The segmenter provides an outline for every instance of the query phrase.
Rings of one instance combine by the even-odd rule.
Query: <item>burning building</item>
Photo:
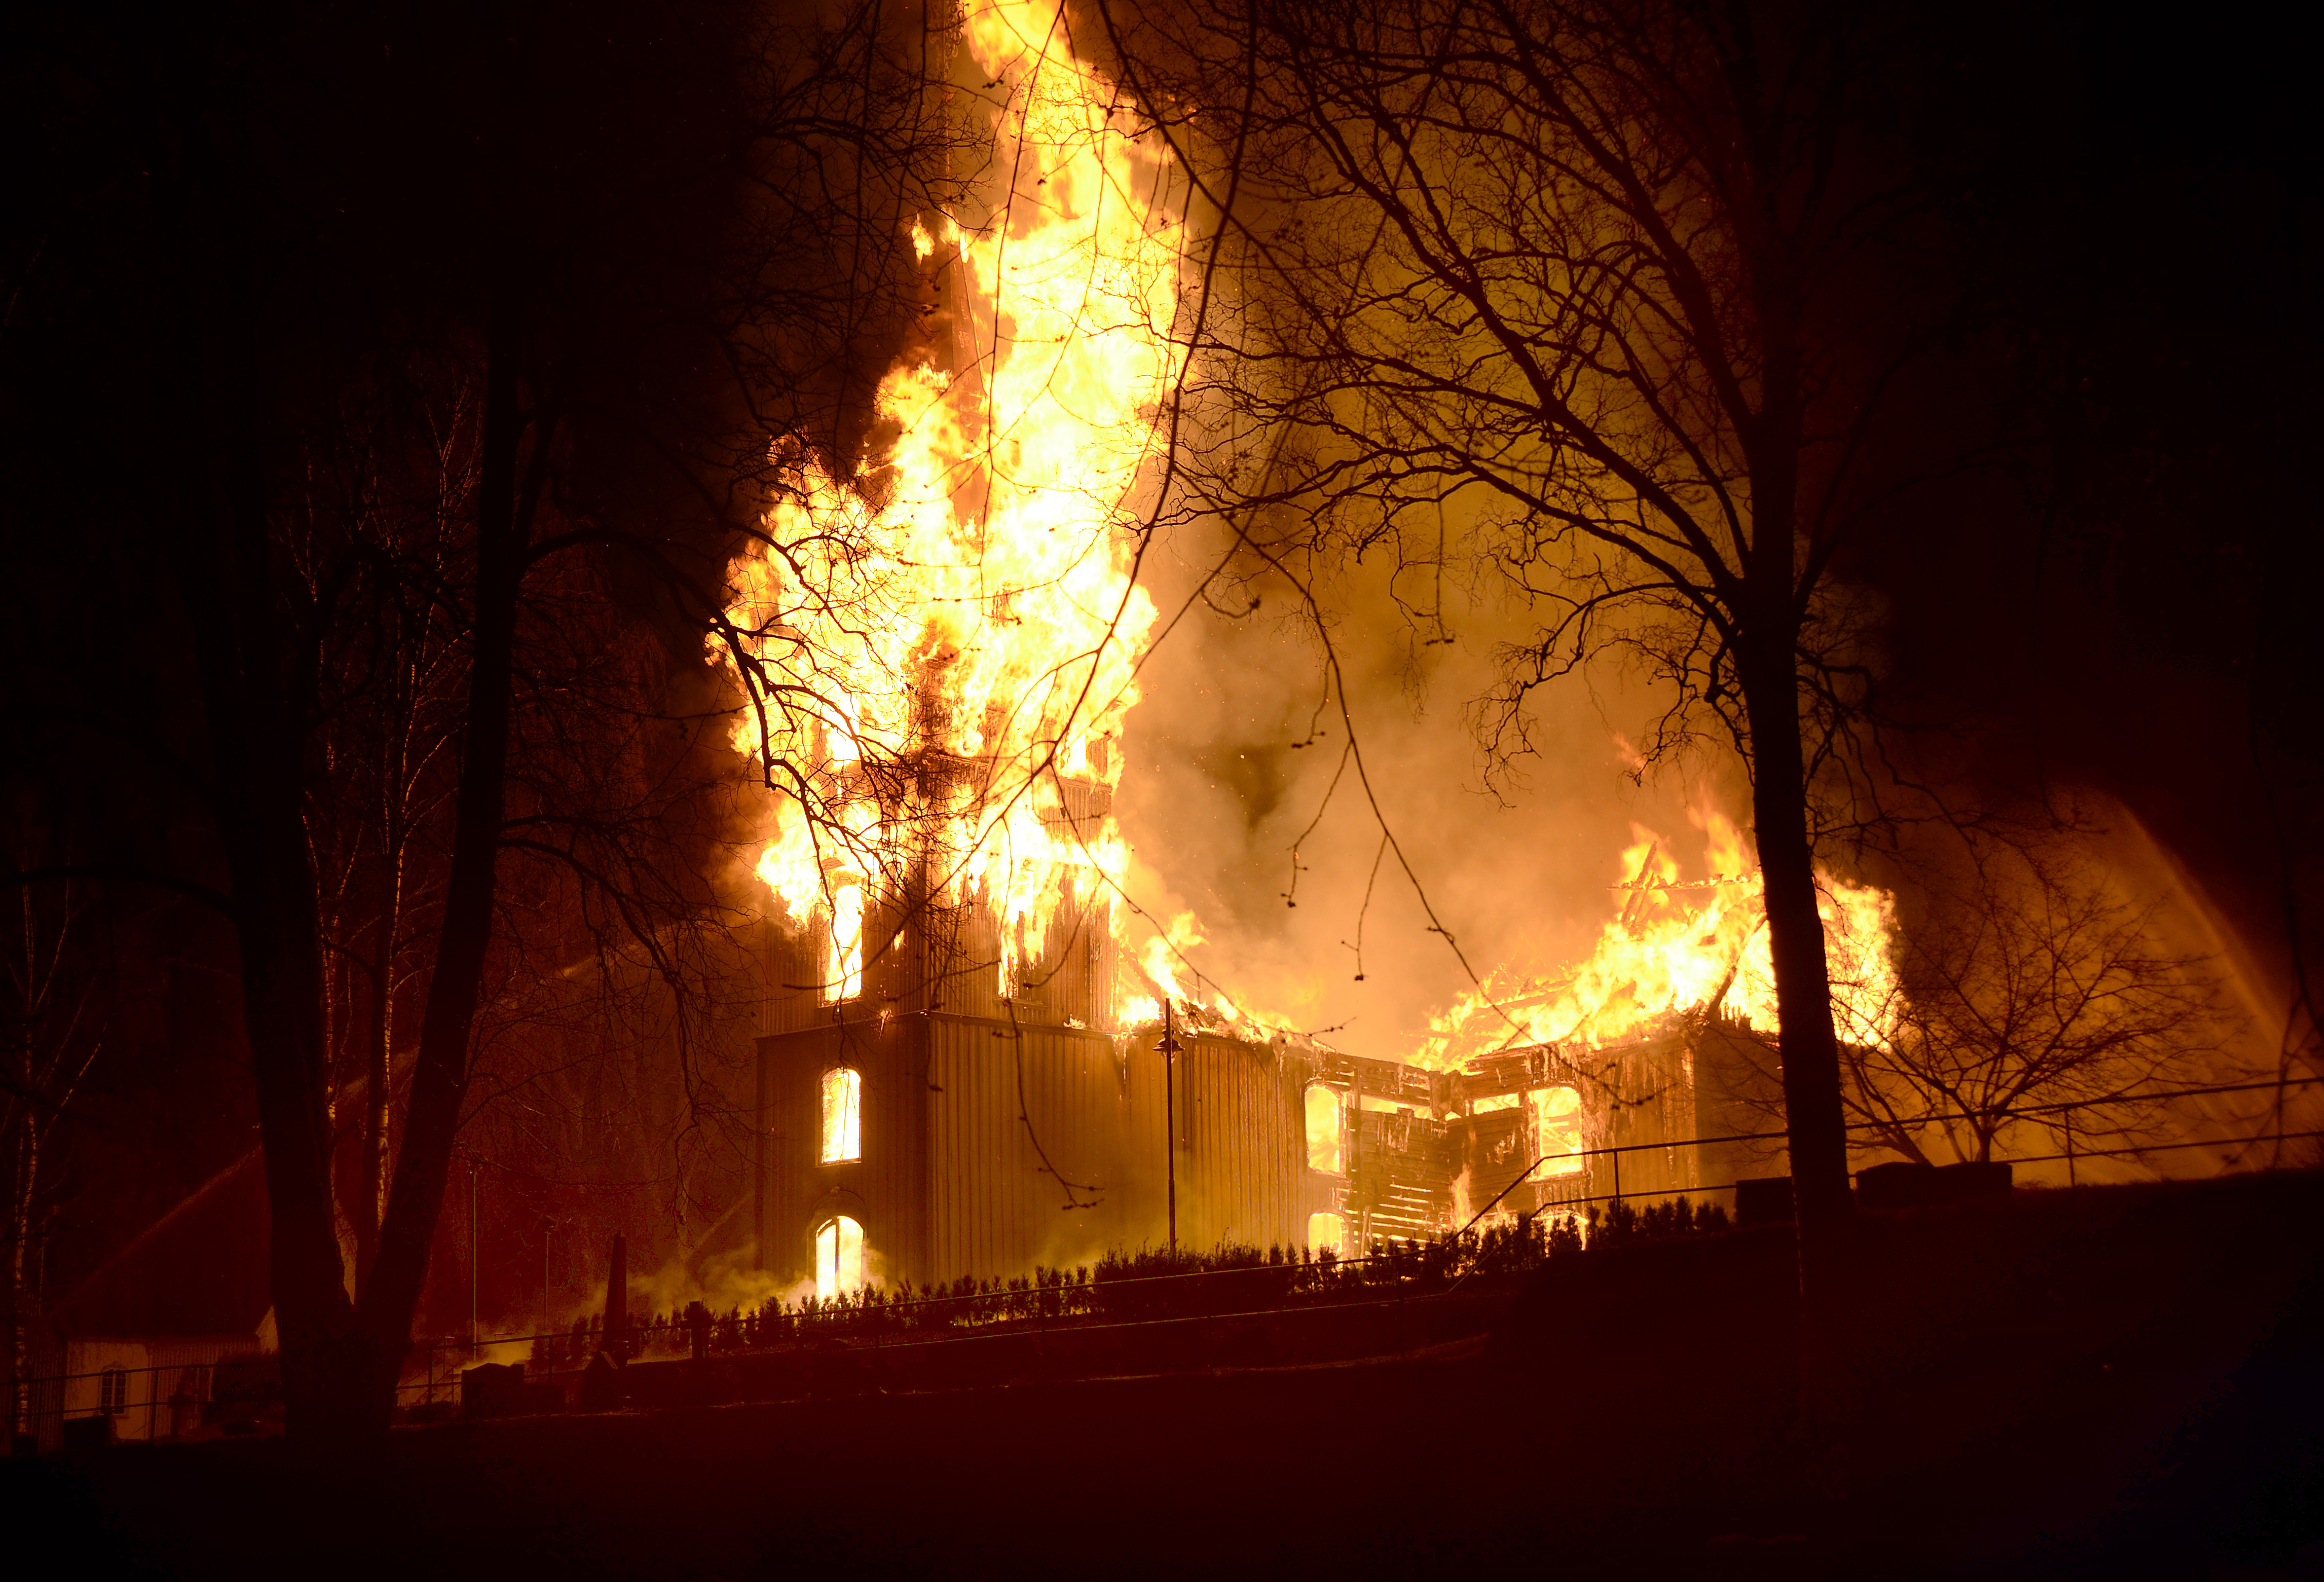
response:
[[[812,1279],[824,1296],[863,1283],[932,1285],[1085,1262],[1111,1248],[1241,1244],[1354,1249],[1457,1230],[1481,1213],[1552,1213],[1619,1196],[1644,1201],[1717,1188],[1769,1165],[1744,1145],[1698,1142],[1743,1129],[1736,1086],[1752,1069],[1729,1056],[1741,1024],[1693,1013],[1664,1033],[1586,1051],[1538,1044],[1484,1053],[1450,1069],[1340,1053],[1311,1039],[1232,1023],[1188,1004],[1186,1022],[1116,1019],[1101,973],[1108,949],[1068,944],[1052,973],[1005,995],[995,951],[963,967],[921,918],[903,919],[890,949],[863,970],[859,996],[834,1002],[804,986],[776,995],[758,1049],[759,1152],[753,1210],[759,1265],[784,1281]],[[770,948],[775,981],[796,984],[826,944],[812,939]]]
[[[923,1284],[1065,1263],[1114,1246],[1234,1243],[1351,1246],[1444,1231],[1489,1207],[1527,1212],[1614,1195],[1653,1196],[1711,1184],[1692,1139],[1706,1133],[1696,1059],[1718,1005],[1772,1013],[1772,988],[1737,978],[1757,920],[1756,883],[1730,877],[1659,935],[1677,870],[1643,847],[1617,955],[1545,995],[1479,985],[1490,1033],[1447,1024],[1402,1060],[1354,1058],[1242,1012],[1194,977],[1166,929],[1133,957],[1123,944],[1130,852],[1111,813],[1124,728],[1157,611],[1138,576],[1151,534],[1134,510],[1177,374],[1185,181],[1040,4],[1008,0],[971,14],[964,36],[996,143],[990,181],[960,215],[924,215],[912,232],[923,272],[923,330],[881,386],[878,464],[849,478],[797,455],[756,545],[732,567],[728,623],[714,652],[747,697],[735,741],[763,770],[770,824],[755,871],[775,900],[758,1063],[754,1220],[761,1266],[834,1291],[875,1278]]]

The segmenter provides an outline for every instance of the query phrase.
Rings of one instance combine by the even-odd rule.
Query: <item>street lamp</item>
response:
[[[1166,1122],[1166,1148],[1169,1244],[1173,1268],[1176,1262],[1177,1242],[1176,1225],[1175,1160],[1176,1150],[1174,1058],[1182,1047],[1174,1037],[1172,1001],[1164,997],[1165,1022],[1163,1037],[1155,1049],[1165,1055]]]

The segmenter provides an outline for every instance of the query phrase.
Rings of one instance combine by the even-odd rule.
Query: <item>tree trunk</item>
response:
[[[300,758],[289,701],[280,695],[281,658],[262,510],[257,522],[233,532],[234,587],[204,588],[205,572],[192,570],[193,598],[231,602],[230,617],[197,623],[223,848],[233,887],[239,975],[259,1116],[270,1217],[270,1281],[280,1334],[287,1422],[293,1432],[330,1436],[346,1404],[336,1382],[354,1329],[333,1213],[324,1077],[324,976],[314,891],[300,815]]]
[[[273,866],[261,851],[246,850],[229,865],[235,874],[243,995],[257,1095],[271,1226],[270,1279],[280,1338],[287,1427],[295,1436],[332,1440],[346,1437],[355,1400],[349,1390],[348,1365],[358,1347],[337,1236],[329,1173],[329,1130],[325,1107],[320,958],[317,933],[300,927],[300,893],[280,875],[263,898],[248,874],[255,866]],[[258,828],[229,845],[246,848],[294,844],[268,838],[274,831]]]
[[[27,1416],[30,1368],[30,1326],[32,1317],[27,1278],[41,1140],[39,1123],[28,1102],[17,1123],[19,1135],[14,1153],[13,1192],[9,1230],[7,1309],[9,1431],[12,1444],[16,1434],[31,1429]]]
[[[469,692],[450,868],[405,1121],[375,1263],[364,1294],[361,1320],[372,1348],[364,1428],[385,1430],[434,1237],[467,1087],[469,1047],[492,932],[512,698],[514,635],[525,535],[549,437],[545,427],[536,437],[535,464],[520,503],[516,463],[526,421],[518,410],[512,310],[504,300],[495,303],[488,339],[485,402],[476,511],[476,578]]]
[[[386,1190],[391,1096],[388,1019],[383,1010],[374,1004],[366,1032],[365,1097],[363,1130],[361,1175],[355,1202],[358,1295],[368,1282],[376,1256],[378,1235]],[[378,985],[374,993],[383,1001],[387,990]]]
[[[402,862],[400,847],[392,847],[388,864],[389,892],[379,922],[369,1019],[365,1033],[366,1059],[361,1174],[355,1206],[358,1301],[368,1284],[376,1258],[379,1231],[385,1209],[389,1180],[389,1136],[392,1121],[392,1050],[395,939],[401,926]]]
[[[1737,217],[1754,235],[1752,296],[1761,328],[1763,405],[1742,434],[1748,456],[1753,508],[1736,660],[1750,741],[1754,823],[1777,1001],[1779,1048],[1794,1202],[1801,1294],[1803,1404],[1811,1419],[1823,1418],[1844,1253],[1853,1217],[1838,1043],[1810,837],[1798,657],[1803,612],[1797,569],[1800,465],[1803,430],[1797,273],[1777,239],[1784,233],[1771,205],[1775,184],[1760,180],[1761,201],[1739,206]],[[1756,103],[1757,88],[1747,88],[1738,104]]]
[[[1790,1158],[1802,1250],[1803,1291],[1812,1288],[1823,1259],[1853,1218],[1839,1062],[1821,922],[1808,836],[1798,690],[1788,631],[1773,639],[1755,638],[1744,656],[1745,700],[1752,740],[1754,819],[1779,1012],[1780,1054]]]
[[[287,1426],[292,1433],[329,1440],[344,1436],[352,1404],[346,1371],[357,1341],[336,1226],[327,1104],[325,971],[316,879],[304,825],[304,699],[290,695],[290,678],[301,671],[278,604],[274,550],[254,438],[244,432],[226,450],[226,586],[216,591],[233,612],[228,624],[211,623],[207,668],[222,681],[207,689],[223,844],[234,889],[240,977],[257,1100],[271,1222],[270,1277],[280,1340]],[[254,379],[227,409],[246,422],[254,419],[258,403]],[[236,652],[216,652],[229,636]]]
[[[362,1183],[356,1224],[358,1249],[357,1300],[361,1302],[376,1260],[379,1234],[386,1212],[391,1184],[392,1077],[397,945],[401,930],[410,842],[408,814],[411,772],[410,759],[417,689],[409,660],[397,685],[392,777],[384,788],[381,835],[386,889],[374,952],[373,996],[367,1038],[367,1095],[363,1138]]]

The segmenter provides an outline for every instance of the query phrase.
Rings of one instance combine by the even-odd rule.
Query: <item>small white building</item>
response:
[[[101,1437],[115,1440],[158,1440],[204,1432],[204,1414],[217,1396],[219,1364],[252,1358],[254,1374],[267,1372],[261,1359],[276,1349],[267,1278],[268,1223],[262,1164],[254,1152],[209,1181],[90,1274],[49,1313],[35,1346],[31,1429],[43,1452],[92,1431],[66,1425],[110,1419]]]

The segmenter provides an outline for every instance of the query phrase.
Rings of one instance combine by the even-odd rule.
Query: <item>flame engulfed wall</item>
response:
[[[1117,744],[1156,609],[1136,580],[1134,495],[1168,381],[1181,245],[1167,162],[1128,134],[1110,90],[1066,46],[1062,20],[1045,5],[1010,2],[973,11],[966,42],[996,106],[989,210],[972,228],[938,215],[915,228],[929,312],[928,356],[889,374],[877,400],[897,438],[872,470],[844,479],[816,458],[794,458],[790,489],[766,521],[767,542],[734,566],[733,620],[753,634],[749,657],[768,707],[738,725],[738,745],[770,766],[773,832],[757,868],[790,921],[823,940],[811,978],[833,1003],[862,998],[866,970],[894,948],[896,918],[945,912],[963,962],[995,959],[1005,992],[1016,995],[1076,939],[1111,936],[1112,898],[1127,860],[1110,803],[1122,764]],[[1110,1021],[1111,985],[1088,996],[1077,1020]],[[938,977],[966,976],[965,964],[938,963]]]

